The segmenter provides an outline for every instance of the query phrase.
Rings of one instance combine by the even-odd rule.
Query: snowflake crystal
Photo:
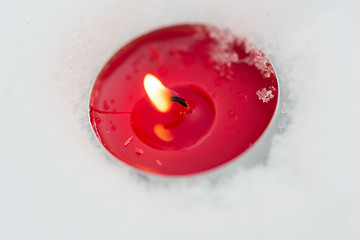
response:
[[[273,86],[269,88],[269,90],[265,89],[267,88],[262,88],[262,89],[257,91],[256,93],[259,99],[263,101],[263,103],[268,103],[273,97],[274,99],[274,95],[271,93],[276,90],[275,89]]]

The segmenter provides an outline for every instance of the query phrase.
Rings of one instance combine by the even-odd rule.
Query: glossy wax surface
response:
[[[148,145],[161,150],[176,150],[180,151],[195,147],[197,143],[206,136],[214,121],[214,107],[210,97],[202,91],[191,86],[172,89],[176,95],[181,96],[186,102],[186,107],[176,102],[172,102],[169,111],[163,113],[157,110],[153,105],[150,100],[146,97],[142,99],[135,105],[131,118],[131,125],[137,137]]]
[[[221,165],[244,153],[262,134],[270,122],[276,108],[278,93],[278,84],[273,68],[262,52],[257,50],[243,39],[235,37],[228,31],[202,25],[178,25],[153,31],[134,40],[119,50],[103,68],[94,85],[90,100],[90,119],[95,133],[102,145],[118,159],[143,171],[166,175],[184,175],[198,173]],[[208,116],[213,119],[201,120],[208,126],[197,132],[195,128],[181,127],[181,134],[193,136],[172,144],[168,141],[162,145],[161,141],[153,141],[155,136],[142,136],[141,124],[147,119],[135,117],[134,113],[146,108],[146,95],[143,85],[144,76],[148,73],[156,75],[166,87],[186,92],[190,89],[197,89],[199,97],[206,102],[203,106],[207,113],[196,115],[200,117]]]

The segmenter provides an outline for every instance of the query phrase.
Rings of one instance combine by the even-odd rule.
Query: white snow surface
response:
[[[240,239],[255,240],[259,239],[290,240],[300,239],[355,240],[360,239],[360,145],[359,80],[360,1],[280,0],[267,1],[257,0],[131,0],[90,0],[32,1],[2,0],[0,4],[0,71],[1,75],[0,102],[1,115],[0,166],[0,240],[83,239]],[[229,29],[235,34],[245,37],[257,45],[271,59],[281,83],[283,98],[281,113],[284,117],[278,133],[274,135],[264,164],[258,164],[250,168],[237,167],[232,174],[213,179],[204,176],[196,179],[165,181],[152,180],[111,158],[98,144],[91,131],[87,114],[89,93],[96,76],[109,57],[124,44],[138,35],[158,27],[183,22],[202,22]]]

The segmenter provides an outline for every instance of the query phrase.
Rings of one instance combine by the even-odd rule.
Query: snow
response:
[[[0,4],[0,41],[2,86],[0,90],[2,136],[0,143],[0,239],[250,239],[359,239],[360,193],[359,128],[360,116],[358,104],[359,74],[358,76],[360,31],[358,26],[360,5],[358,1],[345,1],[275,0],[271,1],[199,0],[148,1],[139,0],[19,1],[2,0]],[[89,126],[87,111],[90,90],[97,74],[114,51],[135,36],[158,27],[180,22],[205,22],[229,29],[235,34],[246,37],[257,45],[270,58],[281,81],[281,102],[279,130],[274,136],[264,164],[249,168],[235,167],[231,173],[218,178],[176,179],[164,181],[147,177],[112,159],[100,147]]]
[[[267,90],[266,88],[262,88],[262,89],[257,91],[256,93],[260,101],[261,99],[263,103],[267,103],[275,96],[271,93],[276,89],[272,86]]]

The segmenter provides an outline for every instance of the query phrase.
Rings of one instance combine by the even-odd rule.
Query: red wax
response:
[[[185,107],[176,102],[173,103],[171,108],[168,112],[162,113],[157,110],[152,104],[148,97],[143,98],[136,104],[132,113],[131,122],[132,127],[135,133],[142,141],[155,148],[162,150],[184,150],[188,148],[194,147],[197,142],[206,135],[213,123],[214,119],[214,108],[210,97],[198,90],[189,86],[186,88],[173,88],[177,95],[186,100],[188,106]]]
[[[242,39],[233,36],[230,32],[203,25],[178,25],[153,31],[134,40],[119,50],[107,63],[96,80],[90,97],[90,117],[93,128],[99,140],[106,149],[120,160],[136,168],[149,172],[166,175],[184,175],[197,173],[214,168],[232,160],[246,151],[262,135],[272,118],[276,108],[278,93],[277,79],[272,66],[264,54]],[[169,112],[160,113],[150,102],[143,85],[144,78],[147,73],[153,74],[177,96],[186,100],[188,107],[173,101]]]

